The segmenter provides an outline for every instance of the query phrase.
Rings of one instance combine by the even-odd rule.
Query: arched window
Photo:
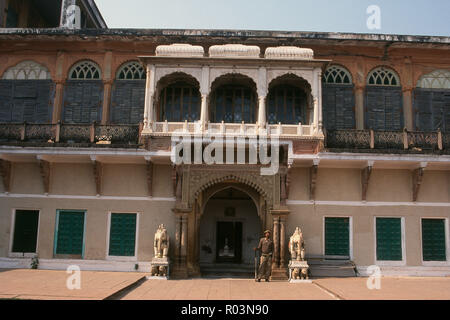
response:
[[[398,75],[392,70],[383,67],[379,67],[371,71],[368,76],[367,85],[372,86],[400,86],[400,81]]]
[[[349,71],[343,67],[338,65],[333,65],[328,67],[323,76],[322,104],[323,110],[323,119],[325,128],[329,130],[342,129],[355,129],[355,117],[354,106],[355,106],[352,77]]]
[[[210,98],[210,118],[211,122],[219,123],[223,121],[226,123],[240,123],[244,121],[246,123],[256,123],[256,117],[257,102],[256,95],[256,85],[253,80],[246,76],[238,74],[227,74],[215,80],[212,86],[212,92]]]
[[[416,129],[420,131],[435,131],[439,129],[446,132],[450,131],[450,70],[436,70],[421,77],[417,83],[417,87],[414,91],[414,98],[415,120]]]
[[[145,85],[146,73],[144,67],[137,61],[131,61],[125,63],[118,69],[112,90],[112,96],[110,118],[111,123],[118,124],[136,124],[142,121],[143,117],[145,101]]]
[[[4,80],[51,80],[50,72],[46,67],[33,61],[23,61],[15,66],[10,68],[6,70],[2,78]]]
[[[300,88],[290,85],[285,85],[282,84],[275,86],[270,90],[267,101],[267,121],[271,124],[276,124],[280,122],[283,124],[297,124],[301,123],[305,125],[306,121],[307,97],[305,92]]]
[[[367,81],[365,103],[365,124],[367,129],[370,129],[384,131],[399,131],[403,129],[403,104],[402,91],[400,79],[396,72],[388,68],[383,67],[379,67],[368,73]]]
[[[44,66],[33,61],[24,61],[6,70],[0,81],[0,122],[14,122],[19,123],[23,122],[38,123],[50,123],[52,119],[54,91],[54,87],[49,70]]]
[[[87,61],[82,61],[76,64],[70,69],[69,74],[69,79],[72,80],[97,80],[101,79],[101,73],[100,69],[97,64],[94,63],[90,61],[86,60]]]
[[[436,70],[432,72],[421,77],[418,82],[417,86],[418,88],[429,89],[450,89],[450,71],[448,70]]]
[[[192,77],[182,73],[175,73],[160,80],[159,85],[160,89],[159,102],[159,121],[178,122],[182,122],[187,121],[192,122],[200,120],[200,112],[201,100],[198,82]]]
[[[103,84],[101,80],[101,70],[97,64],[89,60],[85,60],[77,63],[69,70],[68,79],[65,86],[64,99],[63,122],[68,123],[77,123],[84,124],[101,121],[102,113],[103,89]]]
[[[146,73],[144,68],[139,62],[135,61],[131,61],[124,64],[120,67],[118,71],[116,76],[116,80],[145,80],[146,78]]]
[[[324,83],[329,84],[346,84],[351,85],[352,83],[352,78],[350,74],[346,69],[342,67],[337,65],[333,65],[333,66],[328,67],[323,76],[323,79]]]

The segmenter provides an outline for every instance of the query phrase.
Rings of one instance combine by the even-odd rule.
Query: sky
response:
[[[137,0],[95,0],[109,28],[183,29],[218,29],[304,31],[370,33],[450,36],[450,0],[290,0]],[[373,10],[368,14],[366,9],[374,4],[379,7],[379,16]],[[369,19],[371,23],[371,28],[366,24]]]

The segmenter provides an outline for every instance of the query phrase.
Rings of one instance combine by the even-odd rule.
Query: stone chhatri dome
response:
[[[202,46],[195,46],[188,44],[172,44],[170,45],[161,45],[156,48],[156,56],[177,57],[204,57],[204,50]]]
[[[216,57],[237,58],[259,58],[260,52],[260,48],[257,46],[251,46],[239,44],[226,44],[224,45],[215,45],[210,47],[209,52],[210,57]]]
[[[277,59],[306,60],[310,60],[314,59],[314,53],[312,49],[307,48],[303,48],[292,46],[283,46],[279,47],[270,47],[266,49],[265,54],[265,59]]]

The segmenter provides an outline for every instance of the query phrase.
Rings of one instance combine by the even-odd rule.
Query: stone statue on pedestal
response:
[[[169,260],[168,256],[170,240],[167,231],[163,223],[158,228],[155,234],[154,239],[154,257],[151,263],[151,276],[162,279],[168,279],[169,273]]]
[[[297,227],[294,233],[290,238],[289,245],[289,249],[291,257],[291,260],[289,264],[290,278],[290,282],[298,282],[296,281],[305,282],[309,282],[309,278],[308,273],[309,267],[305,258],[305,243],[303,238],[303,234],[300,227]]]
[[[158,229],[155,234],[154,241],[154,256],[158,258],[167,258],[169,247],[169,237],[167,233],[167,231],[163,223],[159,225]]]
[[[298,227],[297,227],[294,233],[290,238],[289,244],[289,248],[292,260],[301,261],[305,261],[305,245],[302,232],[300,228]]]

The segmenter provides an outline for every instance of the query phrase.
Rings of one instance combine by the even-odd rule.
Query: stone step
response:
[[[324,277],[355,277],[357,276],[354,263],[352,261],[334,260],[309,260],[308,263],[310,267],[310,271],[311,277],[317,278]]]
[[[254,278],[254,266],[247,264],[205,264],[200,266],[201,276],[212,277],[229,277],[250,278]]]

